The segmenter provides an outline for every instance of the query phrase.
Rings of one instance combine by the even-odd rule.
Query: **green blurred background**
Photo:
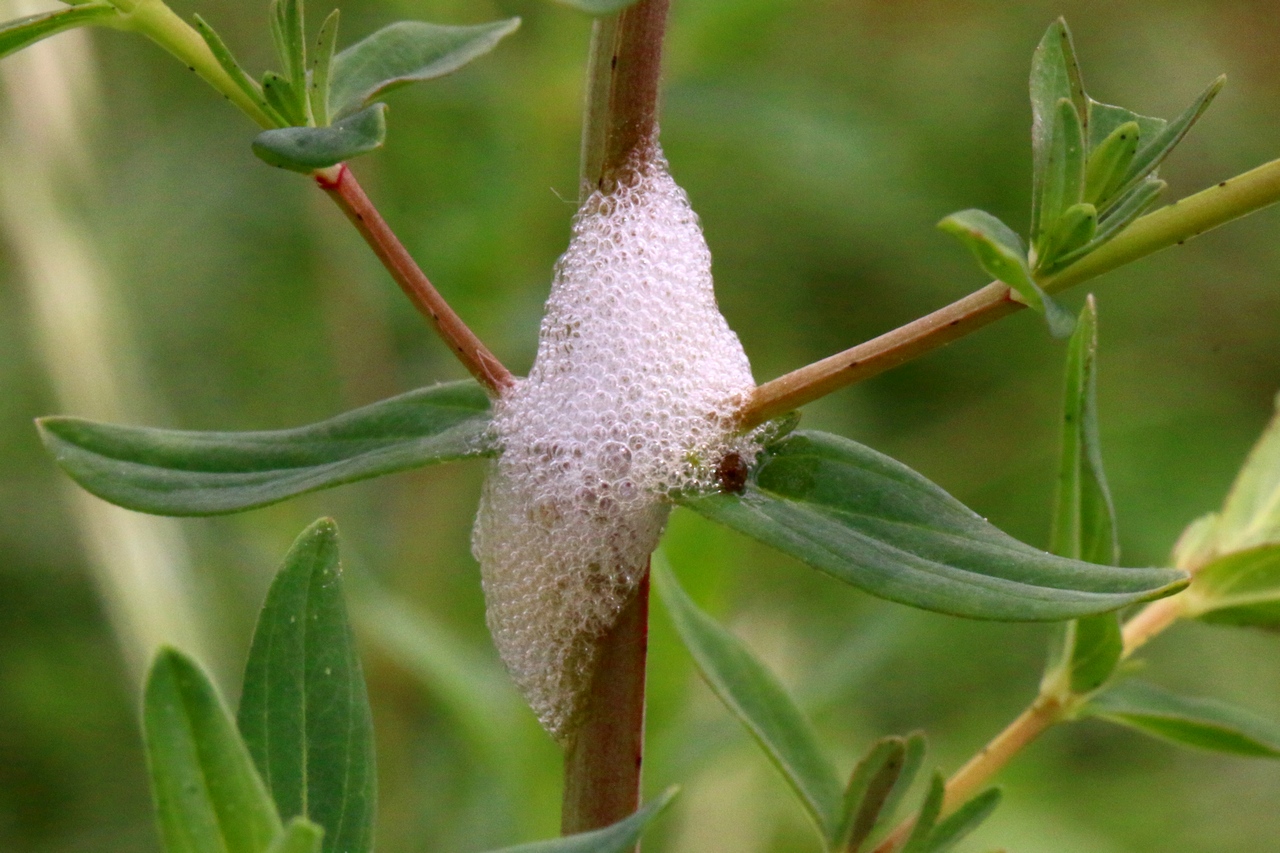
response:
[[[139,669],[160,637],[197,650],[233,701],[257,606],[291,538],[320,514],[339,521],[376,718],[381,786],[379,851],[477,851],[556,833],[560,755],[507,686],[485,631],[478,572],[467,546],[483,465],[458,463],[349,486],[235,517],[154,524],[76,494],[42,452],[30,419],[53,411],[195,429],[275,428],[306,423],[425,384],[464,375],[328,201],[301,177],[265,167],[249,153],[250,123],[149,42],[107,31],[59,37],[46,66],[0,65],[10,97],[1,113],[0,193],[6,200],[0,268],[0,851],[158,851],[136,721]],[[1025,85],[1031,51],[1054,15],[1068,16],[1092,95],[1145,113],[1172,117],[1222,71],[1230,84],[1164,170],[1171,200],[1280,155],[1280,19],[1272,2],[857,2],[850,0],[672,0],[663,141],[674,171],[702,217],[715,260],[720,303],[764,380],[894,327],[985,283],[965,251],[933,226],[947,212],[981,206],[1021,227],[1029,204],[1029,113]],[[528,369],[552,264],[566,244],[576,188],[578,123],[589,20],[543,0],[379,0],[344,6],[342,45],[400,17],[467,24],[520,14],[525,25],[492,55],[449,78],[391,95],[390,144],[354,169],[438,288],[513,370]],[[1102,436],[1127,565],[1160,564],[1185,523],[1218,505],[1280,388],[1280,212],[1268,211],[1091,283],[1100,307]],[[693,595],[756,649],[803,698],[843,771],[873,736],[921,727],[931,736],[932,761],[950,771],[1018,711],[1036,689],[1047,628],[967,622],[880,602],[680,510],[671,518],[666,551]],[[851,436],[909,463],[1018,538],[1043,546],[1054,474],[1062,348],[1033,316],[1016,316],[933,355],[808,407],[804,423]],[[1280,831],[1280,765],[1186,752],[1099,723],[1055,729],[1005,772],[1006,803],[964,850],[1039,853],[1275,850]],[[816,841],[778,776],[696,677],[658,610],[650,666],[648,790],[686,786],[649,849],[692,853],[817,850]],[[1280,658],[1275,637],[1188,624],[1151,644],[1148,676],[1169,687],[1224,698],[1280,720]],[[257,72],[269,61],[265,10],[259,0],[180,1],[178,12],[200,11]]]

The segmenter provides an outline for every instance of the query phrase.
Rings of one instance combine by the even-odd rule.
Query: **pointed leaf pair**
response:
[[[120,11],[110,4],[101,2],[89,2],[67,8],[30,15],[0,24],[0,59],[52,35],[81,26],[106,23],[112,19],[120,18]]]
[[[261,159],[271,165],[303,173],[308,173],[337,164],[377,149],[383,145],[386,135],[386,104],[376,103],[331,125],[315,127],[296,126],[271,129],[261,132],[252,143],[253,152]]]
[[[1092,698],[1080,711],[1081,715],[1105,719],[1183,745],[1250,757],[1280,758],[1280,725],[1251,713],[1215,700],[1180,696],[1151,684],[1130,681],[1117,685]]]
[[[934,776],[921,808],[916,818],[910,835],[901,853],[943,853],[951,849],[987,819],[999,804],[1001,797],[999,789],[989,789],[963,805],[945,819],[939,821],[946,794],[945,780],[940,773]]]
[[[1186,585],[1186,575],[1176,570],[1105,567],[1052,555],[1023,544],[997,529],[934,484],[897,461],[847,439],[818,432],[798,431],[765,449],[742,495],[719,493],[684,497],[681,502],[703,515],[738,530],[879,597],[930,610],[968,617],[1017,621],[1057,621],[1114,610],[1134,602],[1173,593]]]
[[[437,78],[452,72],[493,49],[500,40],[514,31],[520,24],[519,17],[476,26],[450,26],[410,21],[399,22],[386,27],[340,52],[334,57],[330,73],[331,87],[329,102],[334,116],[340,118],[360,110],[376,96],[409,83]]]
[[[652,822],[670,803],[678,792],[678,788],[672,786],[656,799],[646,804],[631,816],[610,826],[598,830],[506,848],[492,853],[629,853],[634,850],[644,832]]]
[[[793,789],[822,838],[831,846],[841,831],[842,790],[834,769],[821,750],[813,729],[776,677],[737,639],[694,605],[659,554],[652,561],[653,581],[682,640],[709,686],[750,732]]]
[[[1040,183],[1037,229],[1032,231],[1030,239],[1035,251],[1038,266],[1052,262],[1055,255],[1063,250],[1069,238],[1079,244],[1089,238],[1080,239],[1076,232],[1080,229],[1073,223],[1083,220],[1096,222],[1096,210],[1081,205],[1084,197],[1086,169],[1085,131],[1080,113],[1069,98],[1060,98],[1053,114],[1053,128],[1042,169],[1038,174]],[[1076,215],[1066,223],[1062,221],[1068,211],[1077,211]],[[1088,216],[1079,215],[1087,210]]]
[[[44,443],[61,467],[84,488],[108,501],[130,509],[164,515],[211,515],[257,507],[315,490],[425,465],[489,453],[483,438],[488,424],[488,398],[476,382],[465,381],[435,386],[404,394],[308,427],[268,432],[193,432],[107,425],[70,417],[50,417],[38,421]]]
[[[1026,248],[1020,237],[999,219],[982,210],[968,209],[950,215],[938,223],[938,227],[958,237],[971,251],[984,271],[1013,289],[1023,302],[1044,316],[1054,337],[1065,337],[1071,333],[1074,321],[1070,314],[1042,290],[1036,282],[1028,265]]]
[[[143,732],[158,821],[165,848],[171,853],[265,853],[283,832],[279,815],[224,704],[207,676],[192,660],[172,648],[159,651],[146,681],[143,709]]]
[[[366,853],[372,849],[376,787],[373,731],[365,684],[347,617],[340,574],[337,529],[331,520],[322,519],[305,530],[294,543],[271,587],[259,617],[246,669],[238,719],[239,729],[282,817],[302,816],[325,828],[323,850],[327,853]]]
[[[1055,218],[1057,213],[1080,199],[1061,206],[1062,187],[1061,174],[1055,185],[1050,179],[1051,169],[1077,168],[1075,162],[1063,156],[1067,147],[1075,144],[1075,134],[1087,139],[1088,105],[1070,33],[1064,19],[1058,18],[1047,30],[1033,54],[1029,88],[1032,108],[1033,177],[1031,241],[1038,246],[1041,233],[1049,229],[1054,222],[1043,220],[1047,208]],[[1057,198],[1046,204],[1046,191],[1052,183],[1056,188]],[[1067,123],[1074,122],[1074,129],[1064,126],[1064,117],[1069,112],[1074,116],[1065,118]],[[1083,157],[1082,144],[1078,156]]]
[[[1280,395],[1276,399],[1277,412],[1252,450],[1233,484],[1214,527],[1215,550],[1220,554],[1226,554],[1266,544],[1280,543]]]

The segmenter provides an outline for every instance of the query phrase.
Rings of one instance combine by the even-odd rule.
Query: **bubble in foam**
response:
[[[759,450],[752,438],[733,435],[732,415],[754,386],[746,353],[720,313],[713,292],[710,255],[696,215],[658,152],[609,196],[596,193],[585,201],[576,218],[570,245],[557,264],[533,368],[495,407],[493,430],[503,451],[486,479],[471,548],[481,566],[489,626],[505,664],[544,726],[560,740],[571,734],[595,665],[594,647],[640,582],[666,521],[672,492],[714,489],[717,462],[730,452],[751,460]]]

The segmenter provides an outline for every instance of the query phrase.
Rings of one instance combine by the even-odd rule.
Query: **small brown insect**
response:
[[[730,452],[721,459],[716,470],[716,479],[721,492],[739,494],[744,492],[748,478],[749,472],[748,465],[738,452]]]

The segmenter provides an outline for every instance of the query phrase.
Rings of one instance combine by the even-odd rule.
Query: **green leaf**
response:
[[[290,821],[286,826],[283,835],[269,848],[268,853],[320,853],[324,832],[322,828],[304,818],[298,817]]]
[[[386,134],[385,104],[377,103],[329,126],[317,127],[291,127],[272,129],[261,132],[252,143],[254,154],[270,165],[304,173],[331,166],[377,149],[384,143]]]
[[[335,116],[342,117],[358,110],[376,96],[409,83],[428,80],[451,73],[492,50],[500,40],[514,31],[520,24],[519,17],[476,26],[450,26],[410,21],[399,22],[386,27],[340,52],[333,60],[330,104]]]
[[[906,758],[906,740],[898,736],[890,736],[878,740],[856,765],[844,794],[842,827],[833,847],[844,843],[846,853],[858,853],[876,827],[890,795],[903,771]]]
[[[1087,124],[1089,117],[1089,100],[1085,94],[1071,36],[1064,19],[1058,18],[1047,30],[1033,54],[1029,88],[1033,115],[1032,131],[1033,153],[1032,242],[1038,242],[1038,235],[1052,223],[1041,222],[1047,174],[1059,122],[1059,102],[1065,99],[1074,106],[1079,124]]]
[[[1100,150],[1107,139],[1115,134],[1116,130],[1130,122],[1137,124],[1139,149],[1144,141],[1152,139],[1166,127],[1168,122],[1161,118],[1141,115],[1122,107],[1102,103],[1088,98],[1088,142],[1091,155]]]
[[[274,107],[267,102],[260,84],[256,81],[242,68],[218,33],[198,14],[193,16],[194,26],[209,48],[218,63],[238,87],[274,119],[283,125],[288,123],[284,116],[277,113]]]
[[[1058,102],[1050,145],[1041,178],[1042,183],[1039,195],[1040,210],[1038,219],[1039,231],[1032,230],[1030,240],[1040,256],[1047,254],[1046,241],[1057,225],[1064,211],[1083,200],[1085,169],[1084,130],[1075,105],[1065,97]]]
[[[337,528],[331,520],[323,519],[310,526],[295,541],[273,583],[259,617],[245,673],[237,724],[282,817],[304,816],[325,829],[325,853],[366,853],[372,849],[376,786],[373,730],[364,680],[343,600]]]
[[[802,429],[766,449],[742,495],[718,493],[683,497],[680,501],[697,512],[755,538],[874,595],[929,610],[977,618],[1019,621],[1054,621],[1113,610],[1134,602],[1169,594],[1186,586],[1186,574],[1175,570],[1119,568],[1094,565],[1048,554],[1009,537],[907,466],[848,439]]]
[[[1087,298],[1068,346],[1064,393],[1063,441],[1051,536],[1050,551],[1061,556],[1111,565],[1119,561],[1119,553],[1115,530],[1115,514],[1103,467],[1098,431],[1096,392],[1097,320],[1096,303],[1091,295]]]
[[[820,748],[813,729],[776,677],[738,640],[693,604],[659,554],[654,557],[651,570],[654,583],[682,640],[709,686],[758,742],[792,788],[824,840],[833,843],[841,828],[842,790],[834,770]]]
[[[635,4],[636,0],[555,0],[560,4],[574,8],[594,16],[601,16],[615,13]]]
[[[339,18],[339,10],[334,9],[322,24],[318,33],[312,63],[309,94],[314,122],[319,126],[327,126],[330,122],[330,73],[334,55]]]
[[[1012,288],[1026,304],[1046,317],[1051,333],[1060,338],[1070,334],[1073,318],[1041,289],[1035,281],[1027,264],[1027,253],[1020,237],[997,218],[982,210],[970,209],[949,215],[938,223],[939,228],[958,237],[971,251],[985,272]]]
[[[1276,399],[1277,411],[1250,453],[1233,484],[1223,507],[1216,529],[1216,545],[1218,553],[1224,554],[1261,545],[1280,542],[1280,395]]]
[[[1187,614],[1207,622],[1280,630],[1280,545],[1270,544],[1231,553],[1211,561],[1194,576],[1191,587],[1185,595]]]
[[[873,836],[880,829],[885,827],[894,817],[900,804],[913,784],[923,765],[927,747],[925,736],[920,731],[909,733],[905,740],[905,752],[902,768],[887,797],[872,832]]]
[[[1041,271],[1046,274],[1058,271],[1095,250],[1113,238],[1142,214],[1153,204],[1167,185],[1164,181],[1154,178],[1146,178],[1136,186],[1126,191],[1103,216],[1092,239],[1085,245],[1073,251],[1064,253],[1045,266]]]
[[[307,427],[282,431],[208,433],[106,425],[71,417],[50,417],[38,421],[43,441],[60,466],[88,491],[126,508],[163,515],[212,515],[266,505],[306,492],[425,465],[488,453],[484,438],[488,420],[488,400],[478,383],[466,381],[420,389]]]
[[[293,100],[291,105],[297,114],[306,115],[306,54],[303,0],[272,0],[270,7],[270,26],[278,57],[284,70],[284,78],[288,80],[290,93]],[[308,124],[304,121],[298,124]]]
[[[1058,257],[1068,254],[1090,242],[1096,234],[1098,218],[1095,206],[1088,203],[1079,203],[1065,210],[1045,238],[1038,265],[1042,268],[1051,268]]]
[[[1207,87],[1196,100],[1177,118],[1170,122],[1160,131],[1152,136],[1134,157],[1122,186],[1121,192],[1135,185],[1145,177],[1151,175],[1203,114],[1225,84],[1226,76],[1220,76]]]
[[[922,805],[915,818],[910,835],[902,849],[902,853],[928,853],[931,849],[930,840],[940,815],[945,795],[946,782],[941,773],[935,773],[931,781],[930,786]]]
[[[294,91],[292,84],[287,78],[273,71],[264,72],[261,86],[264,98],[272,111],[283,119],[286,126],[295,127],[308,125],[305,113],[300,106],[301,96]]]
[[[107,3],[90,2],[68,8],[26,16],[0,24],[0,59],[43,39],[72,28],[88,25],[105,23],[109,19],[118,17],[120,13],[115,7]]]
[[[168,853],[263,853],[282,831],[280,819],[227,710],[207,676],[193,661],[172,648],[160,649],[146,681],[143,709],[143,730],[148,765],[161,833]]]
[[[1092,698],[1081,710],[1081,715],[1102,718],[1178,744],[1245,756],[1280,758],[1280,725],[1238,708],[1210,699],[1183,697],[1151,684],[1130,681],[1117,685]]]
[[[630,853],[635,847],[653,819],[667,807],[679,790],[675,786],[668,789],[655,800],[645,805],[634,814],[608,827],[564,837],[509,847],[492,853]]]
[[[939,822],[929,837],[927,848],[928,853],[944,853],[965,838],[991,815],[1000,803],[1002,796],[1000,789],[993,788],[985,791],[959,808],[947,818]]]
[[[1089,153],[1087,161],[1084,200],[1098,206],[1105,206],[1124,182],[1130,165],[1140,146],[1142,137],[1140,126],[1136,121],[1130,120],[1117,127]]]

